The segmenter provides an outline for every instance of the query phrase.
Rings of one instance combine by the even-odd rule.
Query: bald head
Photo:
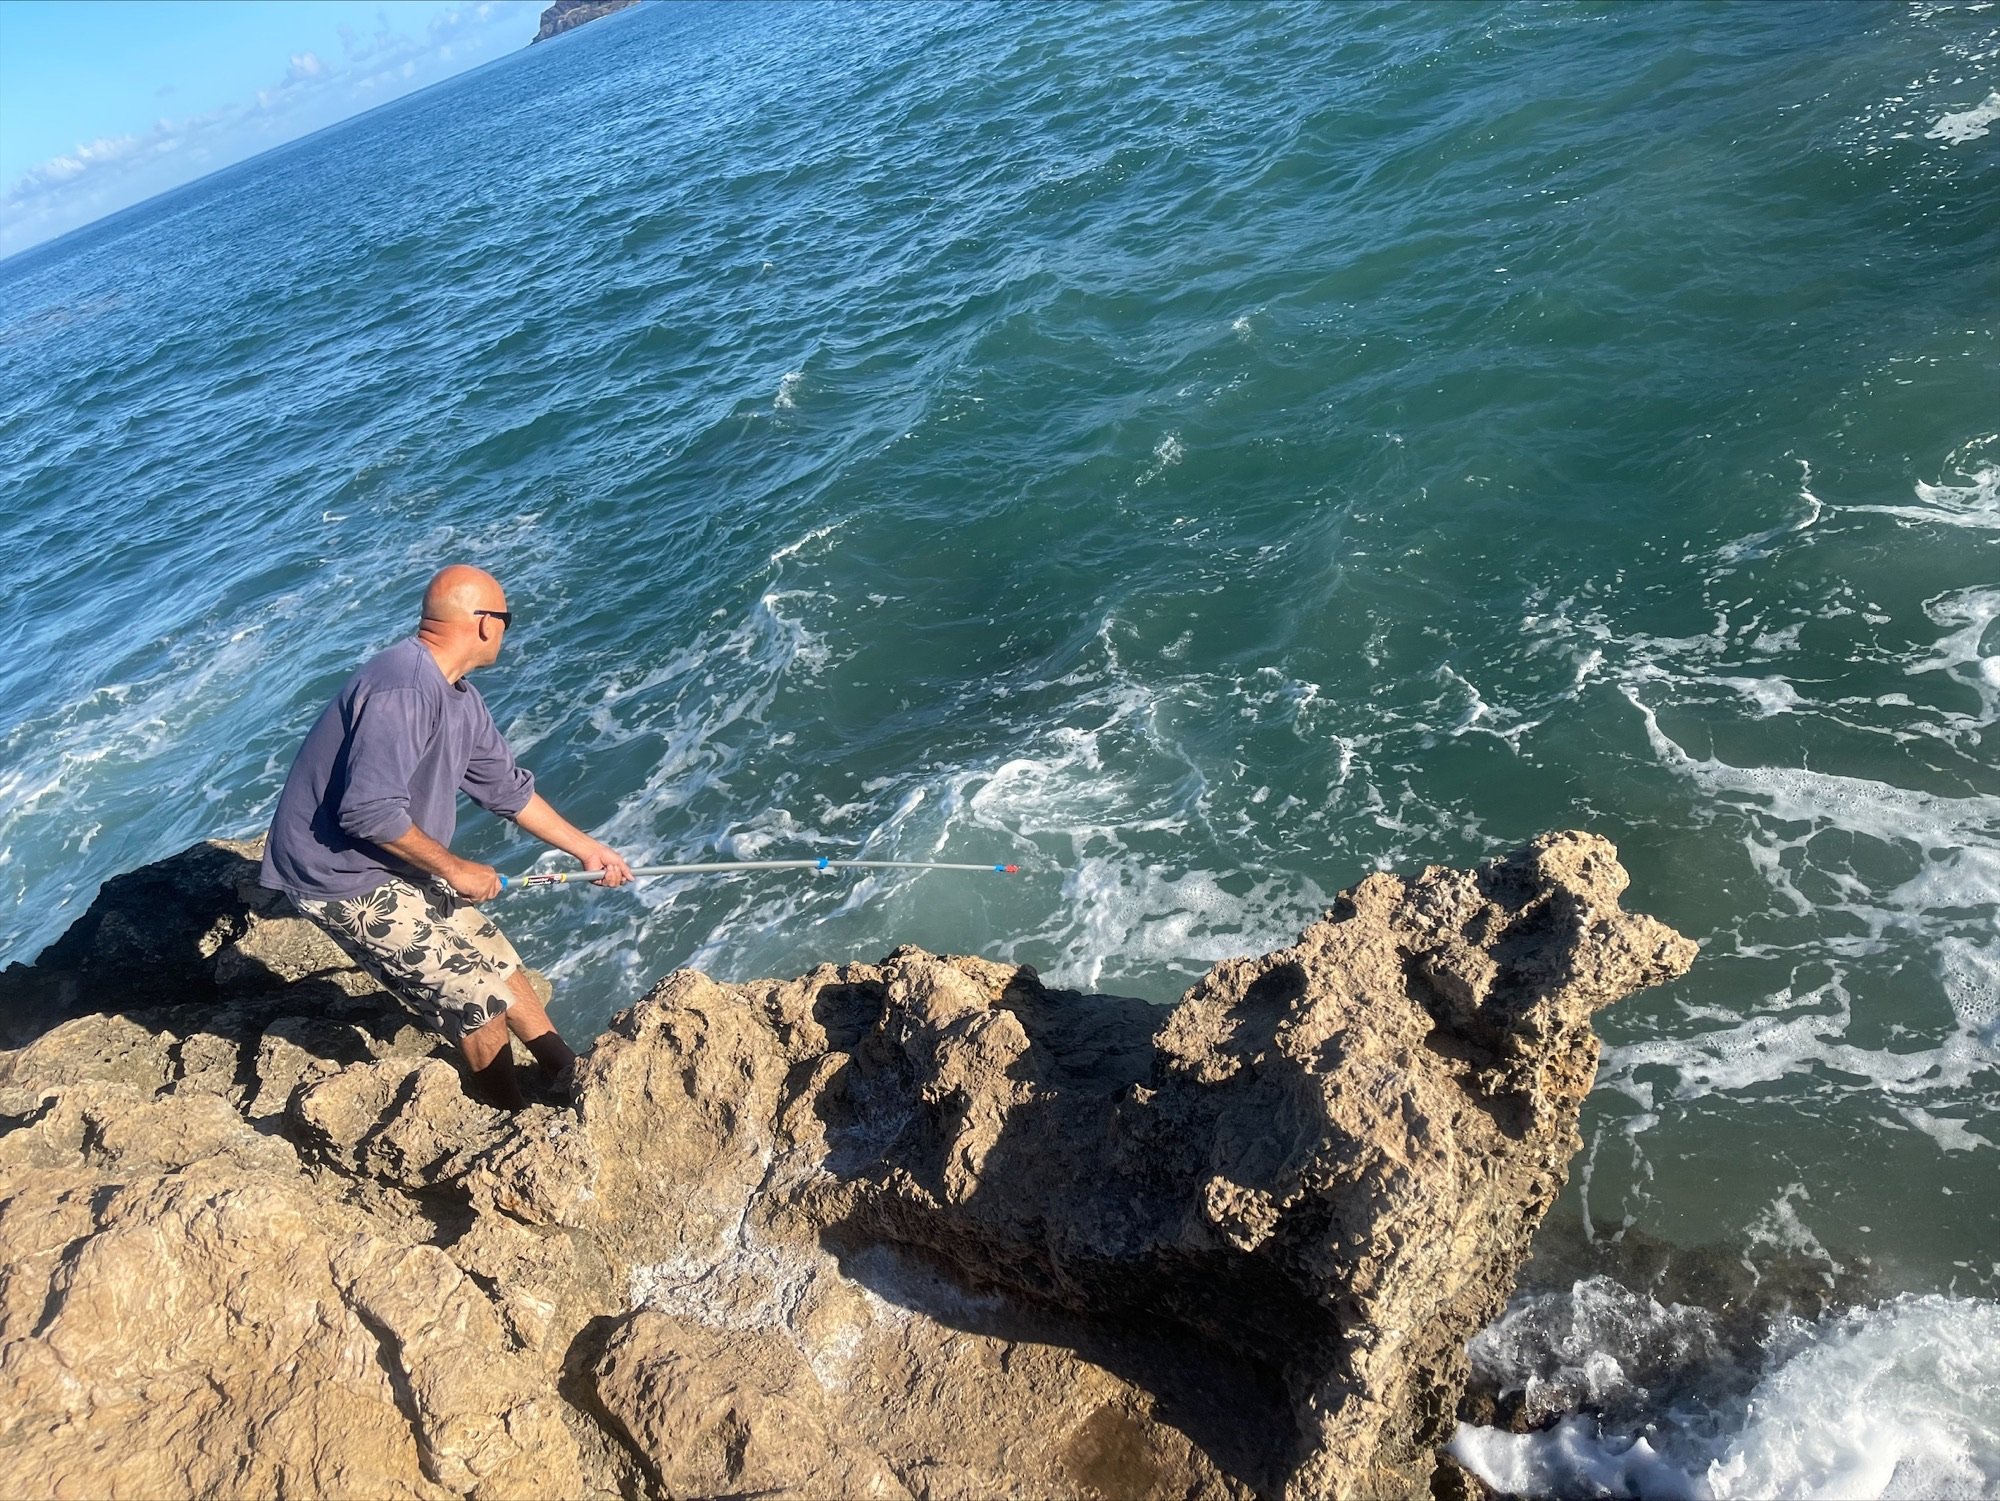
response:
[[[449,680],[455,683],[467,672],[496,662],[506,635],[506,621],[498,617],[507,610],[506,595],[495,577],[471,565],[454,564],[441,569],[430,581],[424,593],[418,635]]]
[[[424,620],[444,621],[471,621],[476,611],[505,609],[505,595],[497,580],[485,571],[469,565],[453,564],[441,569],[430,581],[424,593],[421,611]]]

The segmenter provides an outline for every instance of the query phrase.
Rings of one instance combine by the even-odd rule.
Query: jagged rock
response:
[[[1206,1497],[1424,1495],[1466,1378],[1465,1341],[1497,1313],[1576,1148],[1576,1112],[1595,1072],[1594,1008],[1686,970],[1693,945],[1617,904],[1626,878],[1606,842],[1557,834],[1477,870],[1369,876],[1287,950],[1218,965],[1174,1008],[1046,989],[1031,970],[903,948],[879,964],[824,965],[795,980],[728,984],[680,971],[616,1019],[579,1067],[576,1109],[502,1117],[465,1097],[456,1066],[243,884],[253,847],[210,845],[117,884],[38,969],[0,977],[27,1045],[0,1057],[0,1366],[11,1391],[0,1437],[16,1486],[47,1493],[543,1494]],[[156,983],[120,991],[136,965],[176,977],[179,1005]],[[177,893],[149,931],[131,893]]]
[[[292,1096],[286,1113],[298,1136],[323,1158],[349,1171],[403,1189],[418,1190],[444,1183],[464,1172],[477,1152],[501,1139],[508,1126],[505,1114],[466,1096],[458,1069],[439,1059],[389,1058],[338,1069],[301,1088]]]
[[[4,1441],[10,1491],[22,1495],[149,1496],[295,1493],[422,1498],[449,1494],[422,1474],[415,1438],[375,1336],[348,1311],[332,1275],[323,1204],[268,1179],[242,1180],[215,1169],[167,1176],[137,1175],[115,1185],[84,1182],[59,1169],[11,1175],[0,1211],[0,1240],[7,1248],[6,1298],[0,1306],[0,1375],[7,1393]]]
[[[71,1167],[10,1171],[0,1220],[8,1267],[0,1309],[0,1368],[9,1396],[4,1438],[11,1490],[21,1494],[128,1496],[272,1494],[525,1497],[578,1492],[574,1445],[556,1412],[559,1402],[538,1365],[509,1352],[494,1313],[444,1254],[428,1246],[395,1246],[372,1234],[366,1220],[244,1155],[219,1152],[165,1174],[131,1170],[132,1154],[101,1147],[110,1171],[92,1180]],[[205,1095],[194,1108],[213,1115],[223,1102]]]
[[[773,1330],[743,1333],[642,1311],[624,1323],[594,1368],[598,1393],[670,1495],[753,1495],[790,1498],[845,1497],[907,1501],[910,1493],[869,1447],[847,1434],[829,1412],[820,1381],[790,1339]]]

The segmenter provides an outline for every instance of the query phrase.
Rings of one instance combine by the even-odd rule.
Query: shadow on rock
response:
[[[619,1016],[579,1062],[575,1113],[535,1108],[509,1119],[465,1097],[458,1071],[317,933],[254,886],[254,846],[212,844],[116,882],[34,969],[0,974],[0,1010],[15,1046],[0,1056],[0,1346],[31,1439],[9,1453],[23,1486],[52,1493],[257,1491],[426,1497],[644,1494],[965,1499],[1005,1492],[1077,1498],[1400,1497],[1427,1492],[1467,1380],[1466,1341],[1498,1315],[1575,1150],[1577,1109],[1596,1072],[1593,1010],[1687,969],[1694,945],[1618,904],[1626,876],[1603,839],[1559,833],[1476,870],[1369,876],[1284,951],[1217,964],[1175,1007],[1046,989],[1032,970],[902,948],[878,964],[823,965],[796,979],[725,984],[680,970]]]

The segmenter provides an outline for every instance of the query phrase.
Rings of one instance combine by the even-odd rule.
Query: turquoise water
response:
[[[1547,828],[1584,825],[1614,839],[1634,877],[1630,901],[1704,941],[1693,975],[1616,1008],[1562,1227],[1664,1242],[1982,1313],[2000,1289],[2000,766],[2000,12],[1983,6],[641,7],[273,153],[0,266],[0,955],[31,958],[111,875],[208,835],[261,829],[304,726],[357,660],[407,630],[428,572],[461,557],[500,573],[521,616],[483,691],[557,806],[645,861],[821,855],[1022,862],[1024,876],[751,877],[509,897],[503,918],[580,1033],[680,963],[745,978],[914,943],[1033,962],[1054,982],[1170,1000],[1215,958],[1280,945],[1361,872],[1478,859]],[[2000,1378],[1990,1357],[1952,1389],[1983,1394],[1957,1430],[1976,1494],[2000,1491]],[[534,857],[504,826],[470,815],[459,847],[516,869]]]

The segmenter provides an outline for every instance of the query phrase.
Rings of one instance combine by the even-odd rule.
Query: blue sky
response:
[[[0,0],[0,258],[526,45],[535,33],[543,0]]]

